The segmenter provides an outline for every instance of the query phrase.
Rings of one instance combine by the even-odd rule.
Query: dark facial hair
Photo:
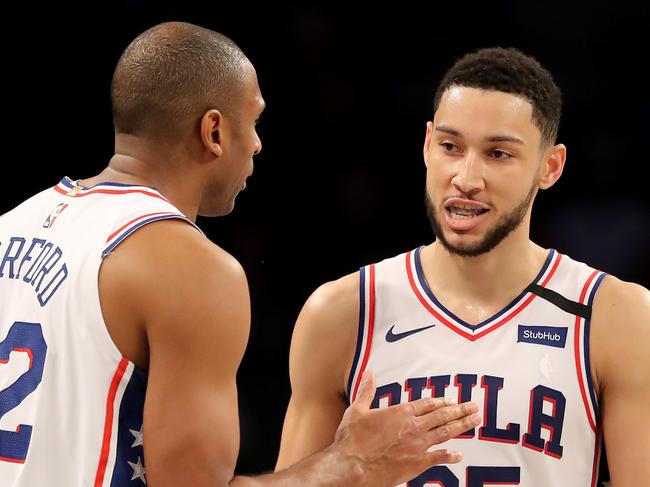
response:
[[[488,252],[493,249],[514,230],[521,224],[531,203],[537,185],[533,185],[523,201],[513,210],[509,213],[502,216],[493,228],[489,230],[482,240],[472,245],[456,246],[452,245],[445,237],[436,212],[427,191],[425,189],[425,202],[427,213],[433,233],[447,251],[453,255],[465,257],[474,257]]]

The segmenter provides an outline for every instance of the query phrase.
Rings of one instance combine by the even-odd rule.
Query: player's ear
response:
[[[423,151],[424,160],[427,167],[429,163],[429,157],[431,141],[433,130],[433,123],[429,120],[426,125],[426,131],[424,144]]]
[[[544,159],[540,167],[540,171],[538,175],[538,187],[543,190],[551,187],[560,177],[563,171],[566,159],[566,146],[563,144],[557,144],[550,147],[544,152]]]
[[[222,134],[224,118],[220,111],[215,109],[209,109],[203,116],[201,120],[200,129],[201,140],[208,151],[212,153],[215,157],[219,157],[223,154],[222,141]]]

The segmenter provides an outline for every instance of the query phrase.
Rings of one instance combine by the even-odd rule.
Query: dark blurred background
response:
[[[249,277],[253,307],[251,339],[239,374],[242,439],[238,472],[247,473],[273,469],[289,392],[288,353],[294,320],[307,297],[320,284],[356,270],[360,266],[431,241],[423,204],[425,170],[421,153],[426,121],[431,119],[433,92],[444,71],[462,54],[480,47],[513,46],[537,57],[552,72],[565,97],[560,140],[568,146],[568,160],[563,177],[555,187],[539,195],[533,215],[532,239],[623,278],[650,286],[650,184],[646,175],[650,129],[647,78],[649,17],[646,6],[627,1],[573,3],[568,1],[436,2],[376,2],[363,6],[354,2],[164,2],[123,0],[106,3],[89,1],[84,8],[51,3],[42,8],[26,3],[3,19],[13,27],[3,31],[4,135],[4,169],[12,175],[0,201],[0,214],[39,190],[55,184],[64,175],[81,179],[101,171],[112,154],[113,140],[109,95],[112,70],[122,50],[138,33],[161,21],[184,20],[223,32],[237,42],[255,65],[268,108],[258,129],[265,149],[256,159],[255,172],[231,216],[198,222],[210,238],[240,259]]]

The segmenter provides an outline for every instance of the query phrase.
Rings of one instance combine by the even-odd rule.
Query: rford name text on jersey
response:
[[[8,241],[0,241],[0,254],[2,258],[0,265],[0,278],[7,279],[21,280],[33,287],[40,305],[45,306],[68,276],[68,270],[66,264],[62,260],[63,252],[57,245],[44,239],[36,238],[29,239],[21,236],[11,236]]]

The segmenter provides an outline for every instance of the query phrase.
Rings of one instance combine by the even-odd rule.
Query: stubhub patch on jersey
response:
[[[538,326],[528,325],[518,325],[518,337],[517,342],[521,342],[549,346],[559,348],[564,348],[566,343],[567,327]]]

